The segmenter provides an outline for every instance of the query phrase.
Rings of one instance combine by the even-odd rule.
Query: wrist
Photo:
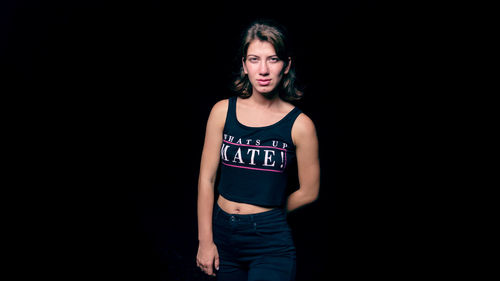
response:
[[[199,239],[199,244],[202,245],[207,245],[215,243],[213,241],[213,239],[206,238],[204,239]]]

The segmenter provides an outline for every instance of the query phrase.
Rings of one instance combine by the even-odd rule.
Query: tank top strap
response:
[[[226,126],[228,126],[232,127],[236,125],[236,96],[233,96],[228,99],[228,108],[226,118]]]
[[[236,96],[232,96],[229,98],[228,111],[228,116],[231,116],[229,117],[234,118],[236,114]]]
[[[291,132],[292,126],[293,128],[294,123],[297,118],[302,112],[298,107],[296,107],[290,111],[284,118],[282,121],[282,128],[286,131]]]
[[[281,135],[286,136],[287,140],[291,144],[293,143],[292,134],[292,129],[296,119],[303,112],[297,107],[296,107],[290,111],[284,119],[279,129],[278,129]]]
[[[302,112],[298,107],[294,107],[294,108],[286,117],[288,122],[292,125],[293,125],[296,119]]]

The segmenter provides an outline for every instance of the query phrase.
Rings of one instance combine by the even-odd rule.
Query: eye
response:
[[[280,61],[279,57],[273,57],[269,58],[269,61],[275,63],[275,62],[279,62]]]
[[[258,62],[258,58],[256,57],[249,57],[248,59],[251,63],[255,63]]]

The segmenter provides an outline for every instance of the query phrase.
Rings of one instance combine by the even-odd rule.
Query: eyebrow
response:
[[[247,58],[249,56],[261,57],[260,56],[252,54],[247,54]],[[269,57],[273,57],[278,55],[276,54],[272,55],[268,56]]]

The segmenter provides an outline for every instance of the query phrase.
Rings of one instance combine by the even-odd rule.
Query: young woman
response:
[[[295,88],[295,76],[285,30],[278,25],[270,22],[260,21],[251,24],[242,37],[241,60],[241,73],[234,84],[237,96],[220,101],[214,105],[208,118],[200,168],[198,188],[198,220],[199,242],[197,265],[208,275],[217,276],[218,280],[240,281],[245,280],[295,280],[295,249],[285,214],[316,200],[319,192],[320,167],[318,153],[318,142],[313,121],[290,102],[299,99],[303,94]],[[300,187],[286,198],[285,191],[288,169],[292,161],[296,161]],[[214,202],[214,185],[219,164],[221,169],[217,202]]]

